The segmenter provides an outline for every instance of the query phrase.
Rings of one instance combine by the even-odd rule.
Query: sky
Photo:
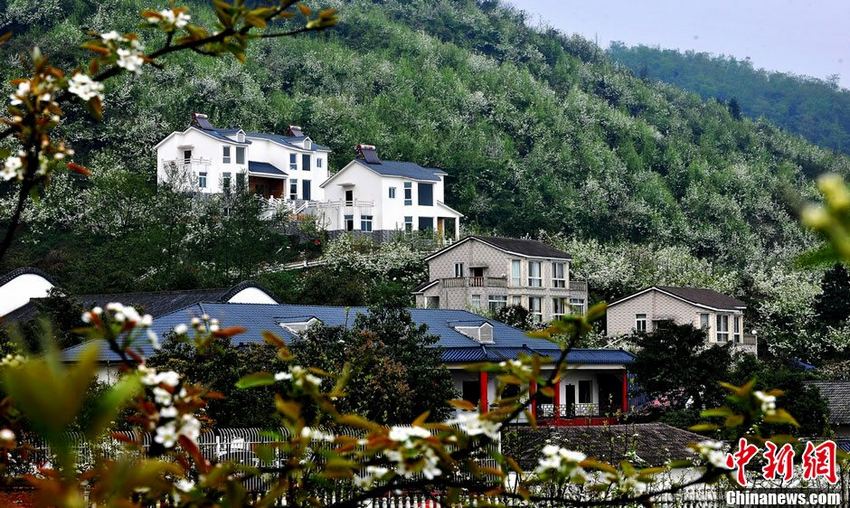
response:
[[[606,48],[611,41],[621,41],[630,46],[640,44],[673,49],[702,51],[733,56],[739,59],[749,57],[755,67],[823,78],[838,73],[842,87],[850,88],[850,0],[551,0],[506,0],[530,14],[529,24],[551,26],[567,33],[578,33]]]

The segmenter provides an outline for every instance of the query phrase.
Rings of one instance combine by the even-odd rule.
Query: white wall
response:
[[[41,298],[46,296],[53,287],[53,284],[40,275],[28,273],[24,273],[0,287],[0,316],[5,315],[27,304],[33,298]]]
[[[330,181],[325,188],[325,196],[328,201],[345,200],[345,189],[353,189],[354,199],[372,201],[374,205],[373,209],[353,207],[344,212],[334,212],[332,208],[325,211],[328,219],[327,229],[332,230],[344,229],[344,223],[341,217],[346,214],[354,214],[355,230],[360,230],[360,215],[372,213],[373,219],[372,230],[404,230],[406,217],[413,217],[413,231],[419,230],[419,217],[432,217],[433,228],[437,229],[437,216],[448,216],[447,212],[436,205],[437,201],[444,201],[444,182],[420,181],[399,177],[380,175],[355,160],[340,170],[337,177]],[[420,184],[433,184],[433,206],[422,206],[418,204],[418,186]],[[404,182],[412,183],[412,205],[404,206]],[[395,198],[389,198],[390,187],[395,187]],[[353,187],[342,184],[354,184]]]

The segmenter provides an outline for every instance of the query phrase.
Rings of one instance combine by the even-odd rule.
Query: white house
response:
[[[446,173],[438,169],[422,167],[412,162],[380,160],[374,146],[361,144],[356,147],[357,157],[321,184],[325,198],[324,202],[312,203],[310,212],[318,216],[323,226],[329,231],[342,231],[370,233],[379,238],[385,238],[396,232],[433,231],[440,239],[457,239],[461,214],[444,203],[444,177]]]
[[[328,178],[328,148],[315,143],[297,126],[290,126],[286,135],[245,131],[239,128],[215,128],[204,114],[194,113],[190,124],[183,132],[174,132],[157,144],[157,181],[161,184],[169,184],[180,190],[204,193],[218,193],[241,188],[273,200],[281,199],[292,204],[301,205],[305,202],[324,199],[324,190],[318,185]]]
[[[0,316],[4,316],[17,309],[26,305],[33,299],[46,297],[55,284],[50,276],[37,268],[23,267],[11,271],[0,277]]]

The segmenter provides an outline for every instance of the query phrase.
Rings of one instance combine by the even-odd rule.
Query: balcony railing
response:
[[[339,199],[337,200],[330,200],[319,203],[317,203],[317,208],[332,208],[336,209],[343,208],[369,208],[374,207],[374,200],[368,200],[354,199],[352,200]]]
[[[586,280],[575,280],[571,279],[569,283],[569,288],[570,292],[585,293],[588,291],[588,285]]]
[[[179,170],[188,171],[193,169],[206,168],[210,166],[212,162],[210,158],[178,158],[180,159],[162,160],[163,166],[166,170]]]
[[[503,288],[507,286],[507,279],[503,277],[485,277],[464,277],[446,278],[442,279],[442,284],[444,288],[482,287],[488,287]]]
[[[600,416],[599,403],[575,403],[573,404],[564,404],[560,405],[548,404],[538,404],[538,418],[570,418],[588,416]]]

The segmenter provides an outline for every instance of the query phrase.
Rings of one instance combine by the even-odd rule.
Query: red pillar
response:
[[[554,393],[553,396],[553,410],[555,422],[556,421],[560,420],[560,403],[561,381],[559,377],[554,381],[553,386]]]
[[[533,396],[537,390],[537,382],[531,379],[529,387],[529,396]],[[531,412],[532,416],[536,419],[537,415],[537,404],[536,400],[531,403]]]
[[[623,369],[622,388],[622,412],[627,413],[629,408],[628,389],[628,375],[627,370]]]
[[[480,388],[480,410],[482,414],[487,413],[489,409],[488,396],[488,376],[487,372],[479,372]]]

